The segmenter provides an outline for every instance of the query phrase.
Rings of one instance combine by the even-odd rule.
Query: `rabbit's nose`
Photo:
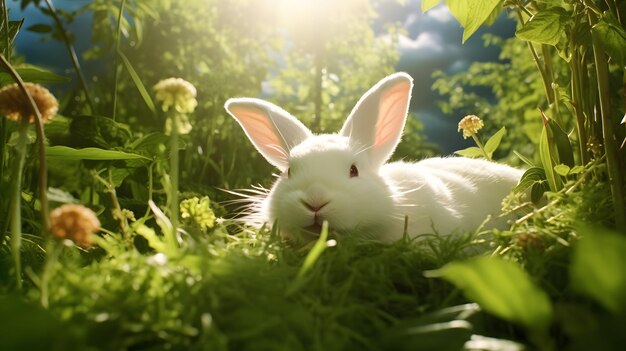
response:
[[[329,202],[329,201],[322,203],[310,203],[304,200],[301,200],[301,202],[306,208],[315,213],[316,212],[317,212],[327,205]]]

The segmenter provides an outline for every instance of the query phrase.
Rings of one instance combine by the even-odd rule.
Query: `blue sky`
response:
[[[415,81],[412,102],[412,108],[424,122],[426,133],[429,139],[439,145],[444,154],[469,145],[461,138],[450,137],[457,134],[456,125],[461,116],[444,116],[438,109],[435,102],[440,97],[430,89],[433,82],[432,73],[438,70],[454,73],[466,70],[470,63],[476,61],[497,61],[498,51],[494,48],[484,48],[481,36],[486,32],[496,33],[503,36],[511,36],[514,32],[514,22],[502,16],[493,26],[479,29],[466,43],[462,44],[462,29],[446,8],[441,4],[424,14],[421,11],[421,0],[406,0],[404,5],[394,2],[383,2],[378,10],[380,18],[374,25],[378,30],[383,22],[396,21],[402,24],[407,34],[400,37],[398,49],[401,55],[397,70],[407,72],[412,75]],[[60,73],[71,75],[69,60],[63,46],[56,42],[39,42],[39,34],[22,30],[16,42],[16,51],[25,56],[29,63],[50,67]],[[31,5],[23,12],[19,10],[19,2],[8,1],[12,19],[25,17],[24,28],[49,20]],[[90,16],[78,16],[71,28],[77,35],[76,47],[78,51],[90,47]],[[57,0],[53,2],[57,8],[78,8],[90,0]]]

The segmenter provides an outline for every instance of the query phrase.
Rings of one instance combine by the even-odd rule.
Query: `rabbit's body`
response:
[[[393,240],[403,237],[405,218],[408,217],[408,233],[412,236],[436,231],[442,234],[475,230],[489,216],[499,216],[502,200],[519,181],[522,171],[511,167],[484,160],[456,157],[427,159],[416,163],[400,162],[385,164],[399,141],[406,118],[413,80],[407,74],[399,73],[382,80],[362,97],[338,134],[315,135],[290,114],[274,105],[259,99],[230,99],[226,105],[227,110],[241,125],[249,138],[262,155],[282,172],[267,195],[255,198],[251,207],[251,216],[257,224],[279,222],[281,233],[286,236],[304,235],[317,235],[324,220],[328,221],[331,228],[381,240]],[[489,226],[502,226],[503,220],[493,220]]]
[[[479,227],[489,215],[493,218],[485,224],[487,228],[496,227],[502,228],[506,223],[506,219],[496,218],[501,213],[501,201],[519,181],[523,172],[512,167],[484,160],[459,157],[429,158],[416,163],[396,162],[384,165],[380,171],[381,177],[387,181],[395,194],[401,194],[394,197],[395,212],[408,217],[408,234],[415,235],[436,231],[442,234],[471,231]],[[395,223],[394,228],[388,234],[393,241],[403,232],[404,220]]]

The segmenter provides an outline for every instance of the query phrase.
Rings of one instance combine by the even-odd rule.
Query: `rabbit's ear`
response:
[[[350,143],[358,148],[363,148],[370,156],[373,167],[379,167],[390,157],[399,142],[406,121],[413,83],[412,79],[407,73],[396,73],[384,78],[363,95],[352,111],[339,134],[350,138]]]
[[[291,148],[297,145],[312,135],[309,129],[294,117],[279,107],[264,100],[252,98],[233,98],[226,102],[225,107],[228,112],[242,127],[246,134],[253,144],[266,159],[271,164],[283,171],[288,167],[288,157]]]

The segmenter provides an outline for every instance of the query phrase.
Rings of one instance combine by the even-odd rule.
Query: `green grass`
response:
[[[476,235],[432,236],[419,240],[404,239],[390,244],[359,240],[349,236],[337,237],[316,257],[307,257],[315,243],[296,246],[265,230],[254,233],[229,234],[222,225],[205,234],[187,223],[188,234],[183,236],[180,253],[168,256],[151,248],[141,235],[135,235],[131,244],[117,234],[105,235],[99,247],[86,251],[57,243],[60,257],[49,264],[49,310],[39,308],[43,255],[32,255],[34,246],[26,248],[25,267],[29,284],[23,296],[2,297],[2,339],[15,350],[37,347],[106,350],[227,350],[346,350],[357,349],[458,350],[474,335],[491,337],[501,350],[513,340],[532,349],[558,349],[574,346],[569,332],[582,326],[575,321],[559,319],[572,313],[580,313],[599,324],[616,325],[606,320],[624,321],[620,313],[612,313],[572,290],[568,275],[573,244],[578,241],[575,219],[596,219],[603,214],[602,207],[591,208],[589,201],[596,200],[599,183],[591,182],[578,192],[554,195],[563,198],[561,203],[530,218],[512,231],[480,233]],[[548,334],[538,337],[533,328],[504,319],[484,301],[484,311],[465,296],[473,296],[442,279],[425,277],[424,273],[477,254],[485,256],[497,255],[521,264],[541,289],[547,293],[556,310],[555,320],[541,320],[550,327]],[[582,340],[606,340],[607,329],[596,329]],[[2,265],[9,271],[7,248],[3,248]],[[489,290],[499,283],[488,279],[482,283]],[[149,243],[154,246],[163,239],[159,236]],[[607,349],[615,345],[609,337]]]

